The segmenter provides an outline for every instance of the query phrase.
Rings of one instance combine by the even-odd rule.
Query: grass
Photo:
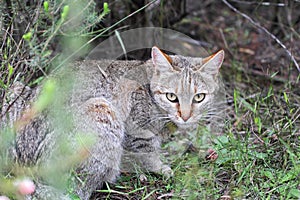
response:
[[[222,136],[214,137],[212,148],[218,152],[218,159],[213,162],[204,159],[204,150],[207,146],[204,139],[209,137],[209,133],[203,127],[192,138],[193,144],[197,150],[183,154],[183,148],[177,147],[178,152],[171,156],[171,164],[175,176],[167,180],[158,175],[146,174],[148,181],[144,182],[139,182],[139,174],[123,174],[116,185],[112,186],[111,192],[106,191],[104,196],[101,192],[96,195],[98,198],[113,199],[124,197],[124,199],[166,199],[287,199],[300,199],[300,119],[300,97],[297,93],[295,86],[282,87],[282,84],[273,85],[272,80],[262,91],[259,87],[258,82],[251,82],[254,86],[245,91],[242,83],[233,89],[229,89],[229,96],[230,109],[227,123]],[[175,142],[166,146],[176,146]],[[115,191],[123,191],[122,195]],[[234,74],[239,76],[242,74]]]
[[[77,49],[83,45],[87,46],[87,39],[93,35],[92,28],[98,23],[110,12],[106,2],[102,11],[99,15],[95,11],[95,2],[90,0],[74,3],[74,1],[59,1],[53,0],[22,3],[18,1],[12,0],[4,3],[0,5],[0,30],[1,34],[0,60],[2,61],[0,65],[0,110],[1,108],[0,137],[1,144],[0,151],[0,195],[6,195],[13,199],[24,199],[17,190],[16,182],[25,178],[36,179],[36,177],[42,177],[46,180],[51,180],[56,183],[57,187],[63,188],[66,183],[64,176],[66,169],[61,166],[61,162],[52,162],[53,165],[44,171],[33,167],[19,167],[8,158],[8,150],[11,146],[15,135],[15,130],[18,130],[25,126],[28,122],[52,103],[55,86],[53,81],[49,78],[45,85],[43,93],[33,105],[31,109],[26,110],[25,117],[15,123],[13,128],[4,129],[2,122],[5,112],[2,107],[5,101],[10,101],[10,96],[9,89],[17,80],[29,86],[34,87],[41,84],[43,80],[53,68],[63,61],[66,65],[75,55],[66,60],[71,53],[69,48]],[[63,165],[69,169],[72,163],[78,161],[78,156],[72,158],[68,156],[68,162]],[[60,150],[62,160],[66,159],[68,146],[64,144],[64,149]],[[84,52],[77,52],[76,56],[82,56]],[[60,128],[64,129],[68,128],[60,123]],[[57,100],[64,97],[62,95],[54,98]],[[27,16],[20,20],[20,16]],[[89,32],[91,36],[85,36]]]

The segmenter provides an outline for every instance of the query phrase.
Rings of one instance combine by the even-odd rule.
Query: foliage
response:
[[[0,81],[1,109],[4,102],[9,99],[9,89],[16,81],[20,81],[27,85],[31,86],[38,85],[54,68],[57,69],[59,65],[64,66],[76,57],[84,55],[84,51],[79,52],[75,55],[72,54],[74,49],[78,49],[84,45],[86,46],[87,40],[95,34],[93,29],[110,11],[106,2],[101,13],[96,13],[96,6],[95,2],[91,0],[81,1],[59,1],[55,0],[43,1],[34,1],[23,3],[17,0],[12,0],[0,5],[1,17],[1,33],[0,40],[2,41],[0,57],[1,62],[0,75]],[[33,104],[32,107],[24,112],[25,117],[15,122],[12,128],[5,128],[3,124],[0,124],[1,131],[0,140],[2,144],[0,148],[0,194],[5,194],[13,198],[23,199],[22,195],[34,191],[34,185],[27,177],[34,179],[38,174],[45,177],[49,177],[54,174],[61,174],[74,163],[78,162],[78,158],[68,157],[68,162],[65,167],[60,167],[60,163],[53,161],[53,165],[45,171],[38,171],[34,167],[26,168],[15,166],[7,156],[7,152],[15,134],[15,130],[19,130],[24,126],[32,119],[51,105],[52,107],[56,101],[59,101],[58,95],[62,96],[62,93],[57,93],[59,86],[54,79],[49,78],[45,81],[41,94]],[[62,143],[60,151],[60,158],[66,159],[69,147]],[[6,110],[1,110],[1,118],[4,117]],[[57,180],[55,185],[66,184]],[[51,110],[59,110],[61,105],[55,105],[57,107]],[[69,127],[64,127],[60,124],[62,131]],[[66,83],[63,87],[67,88]]]

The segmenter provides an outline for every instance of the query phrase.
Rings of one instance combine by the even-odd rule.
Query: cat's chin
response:
[[[193,130],[197,128],[198,124],[196,123],[197,124],[193,123],[185,123],[187,122],[180,123],[176,122],[178,123],[174,123],[177,125],[178,129],[185,130]]]

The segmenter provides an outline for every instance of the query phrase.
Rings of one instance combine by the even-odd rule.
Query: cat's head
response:
[[[167,117],[179,127],[186,128],[197,125],[202,118],[202,120],[214,110],[213,106],[213,102],[215,99],[220,86],[218,76],[220,68],[224,58],[224,51],[222,50],[206,58],[197,58],[178,56],[180,55],[171,56],[167,55],[156,47],[152,47],[152,61],[154,68],[154,72],[151,81],[151,90],[156,103],[167,113]]]

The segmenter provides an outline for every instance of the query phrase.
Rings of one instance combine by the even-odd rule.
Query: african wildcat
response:
[[[170,167],[162,163],[159,153],[162,133],[166,122],[172,121],[179,129],[196,128],[200,120],[208,120],[215,111],[219,97],[220,85],[218,75],[224,56],[224,52],[220,51],[206,58],[194,58],[175,55],[170,56],[165,54],[156,47],[152,47],[152,60],[146,62],[136,61],[85,61],[74,64],[71,68],[74,74],[75,80],[64,111],[60,113],[72,118],[74,122],[70,132],[66,133],[71,143],[76,134],[80,132],[95,139],[95,143],[87,147],[89,156],[80,165],[76,166],[76,173],[81,181],[75,180],[75,193],[82,199],[88,199],[93,191],[100,187],[104,181],[113,182],[119,174],[123,152],[131,153],[142,167],[150,171],[158,172],[168,175],[173,175]],[[16,134],[15,143],[11,150],[13,159],[20,165],[37,165],[41,166],[49,164],[48,161],[57,145],[61,129],[55,127],[54,118],[46,111],[32,120]],[[36,98],[39,89],[31,89],[27,87],[20,89],[19,82],[13,90],[7,103],[3,107],[2,111],[10,109],[1,120],[7,123],[18,119],[24,109],[30,107],[29,102]],[[46,186],[38,184],[38,188],[31,198],[44,199],[62,198],[50,193]],[[78,146],[73,146],[74,154]],[[13,101],[13,105],[7,106]]]

